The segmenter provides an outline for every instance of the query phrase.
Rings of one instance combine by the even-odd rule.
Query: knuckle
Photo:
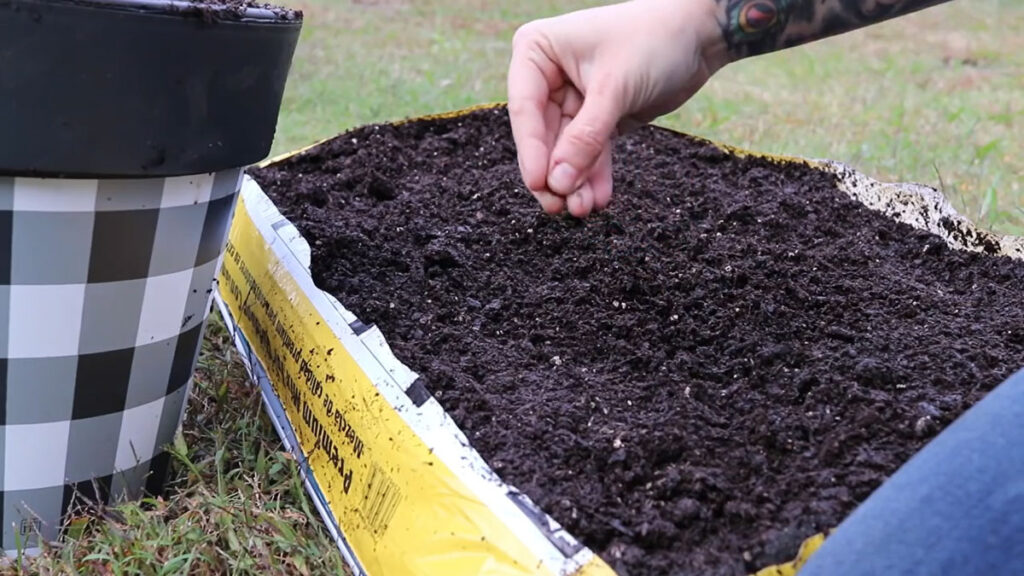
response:
[[[533,110],[534,104],[525,100],[513,98],[507,104],[508,113],[514,117],[524,116]]]
[[[522,25],[515,32],[512,39],[512,49],[513,55],[518,54],[531,58],[550,58],[553,53],[556,39],[553,34],[556,30],[546,20],[536,20]]]
[[[603,149],[606,143],[607,139],[606,135],[600,132],[595,126],[588,124],[583,124],[575,127],[570,134],[569,138],[573,145],[593,152],[597,152]]]
[[[515,32],[513,36],[512,43],[514,49],[521,49],[536,43],[540,34],[538,29],[539,27],[537,22],[530,22],[520,26]]]

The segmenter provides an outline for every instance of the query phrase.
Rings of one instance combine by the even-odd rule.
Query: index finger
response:
[[[508,108],[513,138],[516,146],[520,170],[527,188],[534,192],[547,191],[547,167],[557,127],[549,122],[551,117],[558,121],[559,112],[552,98],[553,93],[560,89],[563,82],[560,68],[548,57],[543,49],[544,36],[525,27],[516,34],[508,75]]]

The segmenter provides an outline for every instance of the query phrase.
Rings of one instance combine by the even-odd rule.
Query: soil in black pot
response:
[[[300,20],[303,16],[301,11],[254,0],[188,0],[205,19],[228,18],[237,18],[243,16],[247,9],[262,9],[272,12],[278,19],[289,20]]]
[[[505,109],[494,109],[459,118],[360,128],[270,168],[251,173],[312,244],[314,279],[362,319],[379,325],[400,360],[416,370],[490,465],[623,574],[738,575],[793,558],[802,539],[836,525],[890,474],[958,415],[1024,364],[1024,262],[948,249],[940,239],[869,211],[837,189],[833,176],[803,166],[732,157],[703,142],[657,128],[643,128],[616,143],[614,203],[609,211],[586,220],[544,215],[521,184]]]

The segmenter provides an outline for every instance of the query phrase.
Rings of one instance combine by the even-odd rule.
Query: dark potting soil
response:
[[[940,239],[869,211],[837,190],[832,176],[806,167],[733,157],[695,139],[648,126],[616,143],[614,205],[605,213],[585,220],[545,216],[521,184],[506,112],[497,108],[458,118],[364,127],[252,175],[312,244],[314,279],[367,323],[378,323],[399,358],[417,372],[492,467],[623,574],[738,575],[793,558],[802,539],[836,525],[890,474],[958,415],[1024,364],[1024,263],[948,249]]]
[[[212,20],[220,18],[237,19],[244,16],[247,9],[262,9],[270,12],[279,20],[300,20],[304,17],[302,11],[287,8],[255,0],[188,0],[200,16],[208,20]]]

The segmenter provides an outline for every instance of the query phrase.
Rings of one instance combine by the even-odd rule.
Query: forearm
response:
[[[727,61],[784,49],[843,33],[943,3],[950,0],[713,0],[717,5],[717,18],[724,44],[721,48],[725,53]]]

